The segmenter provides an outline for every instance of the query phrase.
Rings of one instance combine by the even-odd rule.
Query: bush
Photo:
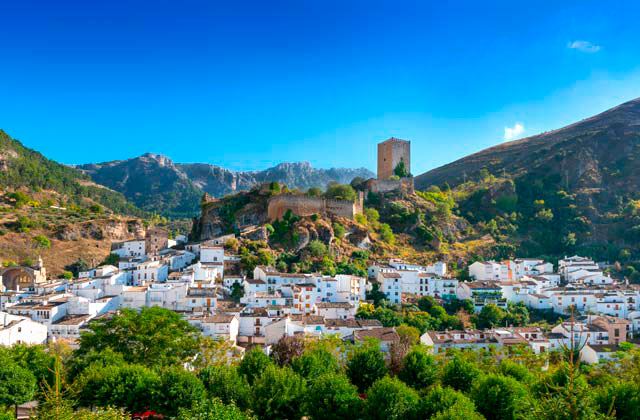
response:
[[[353,187],[349,185],[334,183],[330,183],[327,188],[325,195],[326,198],[334,199],[351,201],[355,201],[357,197],[357,194]]]
[[[395,245],[395,236],[389,225],[385,223],[384,223],[380,225],[380,231],[379,229],[380,238],[385,242],[391,245]]]
[[[334,234],[336,238],[341,239],[345,236],[346,232],[344,226],[337,222],[333,224],[333,228]]]
[[[308,244],[307,248],[312,257],[319,258],[320,258],[326,255],[328,250],[327,251],[327,246],[322,242],[318,240],[313,240]]]
[[[32,238],[32,240],[33,244],[38,248],[45,249],[49,249],[51,246],[51,242],[46,236],[42,235],[38,235]]]

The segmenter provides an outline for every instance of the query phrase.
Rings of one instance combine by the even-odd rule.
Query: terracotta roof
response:
[[[299,314],[295,314],[290,317],[292,321],[299,322],[305,325],[323,325],[325,321],[323,316],[309,315]]]
[[[202,318],[201,321],[203,323],[229,323],[236,317],[233,315],[224,315],[218,314],[220,315],[215,315]]]
[[[326,309],[331,308],[352,309],[353,307],[352,303],[346,302],[319,302],[321,303],[316,303],[316,307],[319,308]]]
[[[374,338],[386,342],[394,342],[399,341],[400,338],[394,328],[388,327],[382,327],[365,330],[358,330],[354,332],[354,340],[363,340],[366,338]]]

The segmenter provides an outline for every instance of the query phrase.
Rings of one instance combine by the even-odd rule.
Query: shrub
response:
[[[46,236],[42,235],[38,235],[32,238],[33,245],[34,244],[37,248],[48,249],[51,247],[51,242]]]

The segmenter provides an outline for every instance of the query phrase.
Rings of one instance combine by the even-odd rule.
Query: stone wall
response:
[[[411,177],[396,180],[390,179],[372,179],[368,180],[366,186],[366,190],[376,193],[399,192],[403,192],[409,194],[414,193],[414,179]]]
[[[310,197],[306,196],[285,194],[276,196],[270,199],[268,205],[268,219],[271,221],[282,218],[286,211],[290,210],[295,214],[299,216],[310,216],[314,214],[342,217],[350,219],[354,219],[355,215],[363,213],[363,195],[360,193],[357,200],[353,202],[345,200],[328,199],[320,197]]]

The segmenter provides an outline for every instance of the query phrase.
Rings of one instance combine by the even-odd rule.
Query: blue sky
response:
[[[285,161],[308,161],[319,167],[367,167],[375,171],[375,143],[391,136],[412,140],[412,172],[418,174],[491,145],[562,126],[640,96],[640,1],[537,1],[452,2],[405,1],[203,1],[34,1],[0,2],[0,128],[51,158],[68,164],[129,158],[148,151],[167,155],[179,162],[207,162],[235,169],[261,169]]]

